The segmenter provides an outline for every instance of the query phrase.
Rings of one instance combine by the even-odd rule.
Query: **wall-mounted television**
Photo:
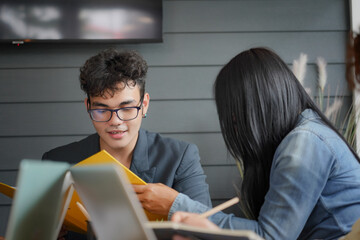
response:
[[[141,42],[162,42],[162,0],[0,0],[0,41],[17,43],[28,42],[60,42],[109,41],[128,43]]]

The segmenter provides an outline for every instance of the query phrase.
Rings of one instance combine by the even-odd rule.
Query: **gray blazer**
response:
[[[200,163],[200,159],[197,146],[186,142],[164,137],[157,133],[153,133],[140,129],[139,134],[130,169],[132,171],[147,183],[162,183],[188,196],[192,199],[211,207],[211,202],[208,185],[205,181],[206,177]],[[82,140],[58,147],[47,152],[43,155],[42,159],[68,162],[72,164],[75,164],[87,158],[100,151],[99,137],[98,134],[92,134]],[[72,232],[69,232],[66,237],[67,240],[79,240],[86,239],[84,235]]]
[[[140,129],[137,143],[134,152],[130,170],[132,171],[147,183],[162,183],[188,196],[192,199],[200,202],[211,207],[211,202],[208,185],[205,181],[206,177],[201,166],[199,154],[196,145],[182,141],[177,140],[170,138],[166,138],[157,133],[153,133]],[[56,148],[45,153],[42,158],[50,160],[63,161],[73,164],[77,163],[87,158],[100,151],[99,137],[98,134],[92,134],[84,139]]]

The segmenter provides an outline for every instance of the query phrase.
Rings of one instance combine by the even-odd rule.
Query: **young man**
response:
[[[195,145],[169,138],[165,138],[156,133],[151,133],[141,129],[142,118],[146,117],[150,99],[149,94],[145,92],[145,78],[147,71],[147,64],[138,53],[131,51],[119,51],[111,49],[101,52],[87,60],[80,70],[80,78],[81,88],[87,95],[84,103],[97,133],[91,135],[80,141],[56,148],[44,154],[42,159],[47,159],[77,163],[104,149],[120,162],[149,184],[141,186],[133,186],[144,208],[151,212],[164,215],[168,215],[169,219],[174,212],[180,210],[186,210],[186,203],[189,198],[211,206],[211,202],[205,176],[199,161],[198,149]]]

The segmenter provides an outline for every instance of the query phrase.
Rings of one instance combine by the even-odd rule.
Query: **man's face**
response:
[[[112,97],[110,94],[106,93],[104,97],[90,97],[90,109],[116,109],[126,107],[135,107],[140,106],[141,108],[138,115],[135,119],[127,121],[120,120],[113,111],[111,119],[107,122],[100,122],[92,121],[95,128],[100,137],[100,144],[101,150],[106,150],[110,153],[117,151],[132,151],[136,144],[138,136],[138,132],[140,128],[143,114],[147,112],[149,100],[149,95],[145,93],[142,105],[140,101],[140,91],[137,85],[134,87],[127,87],[123,88],[123,84],[119,82],[118,89],[119,89]],[[87,99],[84,100],[87,107]]]

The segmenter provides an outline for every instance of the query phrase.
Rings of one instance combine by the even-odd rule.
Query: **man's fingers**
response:
[[[146,189],[147,185],[132,185],[133,189],[134,189],[135,193],[140,194],[138,193],[143,193]]]

